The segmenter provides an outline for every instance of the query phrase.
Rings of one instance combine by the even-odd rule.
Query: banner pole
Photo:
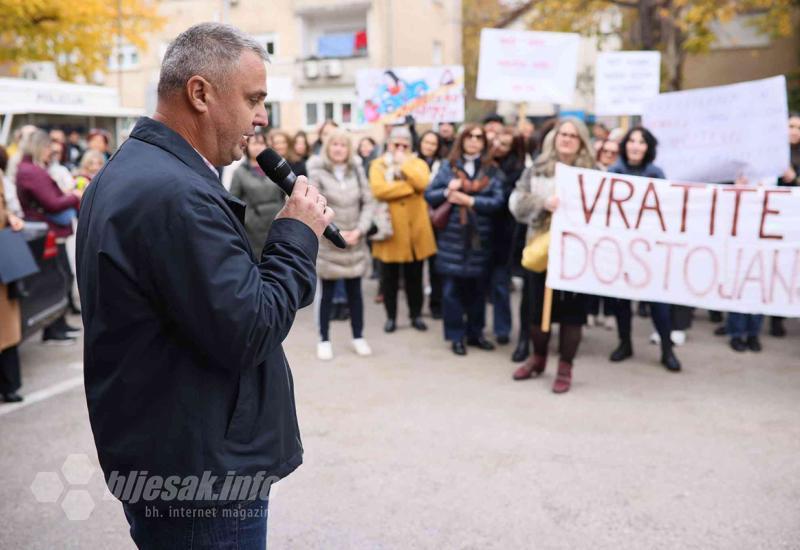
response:
[[[545,333],[549,333],[551,329],[552,304],[553,298],[553,289],[547,286],[545,288],[543,307],[542,309],[541,330]]]

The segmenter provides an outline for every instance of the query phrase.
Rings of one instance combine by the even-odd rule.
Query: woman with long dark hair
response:
[[[657,140],[650,131],[641,126],[636,126],[628,131],[620,143],[619,160],[607,170],[613,173],[651,178],[666,179],[663,170],[654,164],[657,151]],[[668,370],[676,372],[681,370],[681,365],[673,351],[672,330],[672,313],[670,304],[650,302],[650,312],[653,323],[660,339],[661,351],[661,362]],[[632,318],[631,301],[624,299],[610,300],[616,316],[618,333],[620,341],[618,346],[608,358],[613,362],[623,361],[633,355],[632,338]]]
[[[468,124],[462,130],[448,159],[443,162],[438,174],[425,193],[426,200],[435,210],[447,202],[451,205],[446,222],[446,227],[437,234],[438,251],[436,269],[443,278],[443,315],[446,340],[450,341],[453,354],[466,355],[466,345],[489,351],[495,346],[484,337],[486,283],[494,249],[493,217],[504,205],[501,173],[490,159],[485,131],[478,125]]]

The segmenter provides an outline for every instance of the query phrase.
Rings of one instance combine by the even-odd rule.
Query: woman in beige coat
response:
[[[317,263],[317,272],[322,284],[319,311],[320,340],[317,350],[318,359],[329,360],[333,358],[333,351],[329,336],[329,328],[336,283],[343,279],[349,307],[354,349],[359,356],[371,355],[371,350],[363,337],[364,311],[361,281],[368,272],[371,262],[366,237],[372,223],[374,203],[361,163],[353,154],[351,140],[347,133],[338,129],[327,135],[319,156],[311,157],[307,164],[309,182],[319,190],[335,213],[334,220],[347,244],[346,249],[338,249],[325,239],[321,240]]]
[[[20,365],[17,347],[21,340],[21,320],[20,307],[17,300],[9,298],[7,286],[0,284],[0,393],[5,402],[18,402],[23,400],[17,392],[21,385]],[[19,231],[24,227],[24,222],[6,209],[4,194],[0,187],[0,230],[10,227],[14,231]],[[2,179],[2,170],[0,170],[0,182]]]
[[[426,162],[411,153],[411,134],[406,127],[396,127],[391,132],[387,146],[387,153],[371,163],[369,174],[371,190],[376,199],[388,203],[393,232],[392,237],[379,242],[373,242],[373,256],[383,263],[381,280],[387,317],[384,331],[388,333],[396,331],[397,302],[400,274],[402,270],[412,327],[421,331],[428,330],[421,317],[423,298],[423,262],[435,254],[437,249],[424,195],[430,179],[430,171]]]
[[[537,234],[549,230],[552,213],[558,208],[559,200],[556,191],[555,166],[559,163],[585,168],[596,168],[588,130],[583,122],[575,118],[568,117],[560,120],[544,140],[542,151],[532,166],[526,170],[517,182],[509,200],[509,209],[517,221],[528,225],[528,241]],[[577,352],[582,336],[582,326],[586,321],[586,295],[563,291],[553,291],[551,322],[560,323],[559,336],[559,365],[553,389],[554,393],[564,393],[570,389],[573,360]],[[543,374],[546,366],[550,333],[542,331],[541,323],[546,285],[546,272],[531,274],[531,290],[533,297],[534,309],[532,313],[532,335],[534,354],[512,374],[515,380],[522,380]]]

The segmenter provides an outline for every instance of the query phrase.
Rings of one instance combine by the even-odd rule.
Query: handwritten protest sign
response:
[[[462,66],[442,66],[440,67],[409,67],[390,69],[366,69],[357,72],[356,81],[359,106],[364,122],[373,123],[389,123],[402,122],[407,115],[412,115],[419,123],[460,122],[464,120],[464,71]]]
[[[533,32],[492,29],[482,29],[481,34],[477,97],[486,100],[503,100],[520,102],[541,101],[553,103],[571,103],[575,91],[578,57],[579,35],[571,33]]]
[[[785,77],[780,76],[767,79],[717,87],[661,94],[647,103],[643,115],[643,124],[654,133],[659,142],[658,163],[670,178],[685,180],[711,182],[732,182],[741,174],[752,180],[779,176],[789,166],[788,117]]]
[[[602,52],[598,54],[595,70],[595,114],[600,116],[631,115],[641,114],[647,101],[658,95],[660,83],[660,66],[661,54],[657,51],[622,51],[618,52]]]
[[[556,173],[560,205],[552,219],[547,283],[553,288],[592,294],[696,306],[716,310],[800,317],[800,188],[788,188],[695,184],[620,175],[558,165]]]

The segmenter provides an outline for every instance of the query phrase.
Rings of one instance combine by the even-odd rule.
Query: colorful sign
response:
[[[391,124],[401,122],[410,114],[418,123],[459,122],[464,121],[464,71],[462,66],[442,66],[440,67],[408,67],[388,69],[370,69],[357,71],[356,79],[358,99],[363,122],[372,123]]]

